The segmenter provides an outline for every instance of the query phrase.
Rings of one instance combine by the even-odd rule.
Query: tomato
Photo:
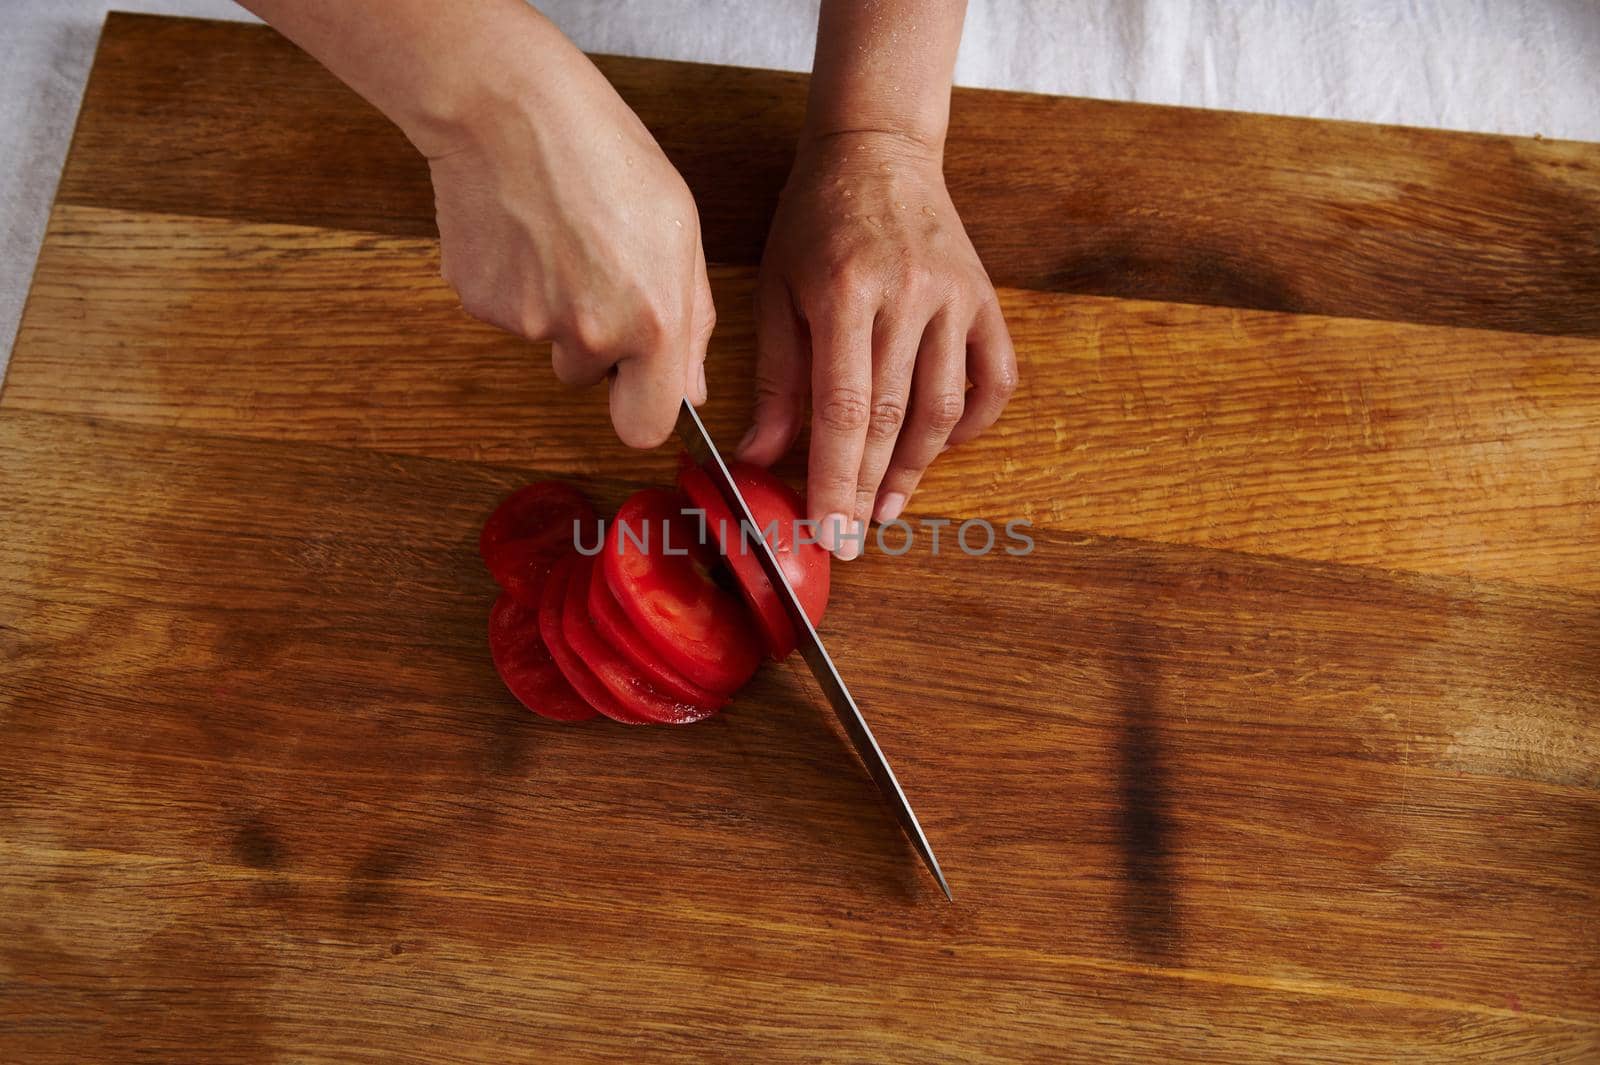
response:
[[[687,724],[699,721],[713,714],[727,700],[714,696],[699,704],[673,698],[660,691],[618,650],[601,638],[590,619],[588,604],[594,561],[579,557],[573,563],[565,598],[563,630],[568,644],[589,669],[629,712],[655,723],[666,724]]]
[[[589,590],[588,613],[594,629],[605,642],[621,653],[651,685],[670,698],[690,704],[719,707],[726,702],[726,696],[715,693],[696,685],[661,659],[629,619],[612,594],[605,580],[603,566],[596,564],[589,567],[591,573]]]
[[[568,643],[565,636],[564,617],[567,593],[574,567],[579,556],[571,552],[561,558],[551,570],[542,590],[539,612],[539,630],[552,658],[565,679],[582,699],[601,714],[626,724],[646,724],[650,721],[625,707],[582,661]]]
[[[803,503],[797,494],[768,470],[746,463],[732,463],[729,470],[752,515],[769,540],[780,566],[811,623],[819,624],[826,608],[831,578],[831,555],[818,544],[797,542],[797,523],[805,517]],[[698,509],[705,512],[708,530],[726,556],[741,593],[757,621],[772,658],[782,661],[794,650],[798,637],[777,593],[767,578],[757,554],[761,546],[741,535],[741,526],[710,475],[700,468],[686,464],[680,467],[679,483]]]
[[[659,656],[691,682],[716,694],[731,694],[752,676],[762,655],[759,640],[739,599],[715,583],[710,572],[716,564],[715,553],[699,541],[698,521],[684,512],[689,501],[681,494],[662,489],[646,489],[632,495],[620,509],[607,534],[601,563],[606,583],[630,621]]]
[[[567,682],[552,658],[540,634],[538,612],[523,605],[507,593],[502,593],[492,607],[489,620],[489,644],[495,668],[508,690],[525,706],[539,715],[559,721],[580,721],[592,718],[597,714]]]
[[[575,537],[583,536],[585,543],[593,543],[597,521],[594,511],[579,491],[561,482],[546,481],[524,486],[505,499],[494,511],[480,532],[480,554],[495,581],[518,601],[531,608],[539,608],[541,586],[555,562],[572,550]]]

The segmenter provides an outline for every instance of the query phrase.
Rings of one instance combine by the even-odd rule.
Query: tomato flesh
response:
[[[608,531],[600,564],[608,587],[630,621],[658,656],[693,683],[716,694],[730,694],[752,677],[762,655],[759,640],[739,599],[716,584],[710,573],[717,559],[699,540],[698,521],[683,513],[689,502],[682,494],[662,489],[644,489],[625,501]]]
[[[650,720],[637,714],[622,704],[585,664],[568,643],[565,636],[564,616],[567,594],[575,562],[578,557],[575,553],[566,555],[555,564],[544,584],[539,612],[539,630],[552,658],[562,675],[576,693],[595,710],[614,720],[628,724],[648,724]]]
[[[595,676],[629,712],[658,724],[687,724],[699,721],[714,714],[723,701],[715,697],[700,705],[675,699],[661,692],[619,651],[600,637],[590,619],[588,601],[594,563],[585,557],[574,560],[565,597],[563,630],[568,644]]]
[[[583,535],[585,542],[593,542],[597,520],[592,507],[579,491],[561,482],[547,481],[524,486],[503,500],[483,526],[479,544],[480,556],[498,584],[526,607],[539,608],[541,588],[553,564],[571,550],[575,539]]]
[[[726,703],[726,695],[715,693],[695,684],[661,659],[629,619],[616,600],[605,580],[603,566],[594,563],[590,568],[588,611],[593,628],[608,645],[621,653],[646,680],[663,694],[680,702],[716,708]]]
[[[596,716],[596,711],[576,693],[555,663],[540,633],[538,611],[523,604],[507,593],[501,593],[492,607],[489,620],[489,645],[496,671],[507,688],[524,706],[543,717],[570,722],[587,720]]]
[[[799,542],[797,524],[804,516],[804,505],[797,494],[768,470],[746,463],[732,463],[729,470],[754,519],[768,540],[788,581],[813,625],[820,623],[826,608],[831,583],[831,556],[821,545]],[[777,591],[768,579],[758,556],[760,545],[742,536],[741,525],[709,474],[700,468],[686,463],[680,467],[679,484],[697,508],[705,512],[708,531],[726,557],[741,594],[755,618],[772,657],[781,661],[794,651],[798,637]]]

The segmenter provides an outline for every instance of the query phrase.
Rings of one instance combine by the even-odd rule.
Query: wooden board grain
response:
[[[1019,356],[1021,392],[994,433],[936,463],[911,509],[915,515],[1031,521],[1038,526],[1600,591],[1600,341],[1004,290],[1001,298]],[[602,394],[564,391],[548,369],[548,351],[469,321],[437,275],[437,246],[421,238],[63,206],[54,213],[5,398],[14,408],[79,414],[150,425],[508,463],[582,475],[627,468],[670,481],[674,456],[632,454],[610,434]],[[753,370],[752,273],[746,267],[713,269],[720,322],[710,355],[708,425],[726,443],[743,435]]]
[[[724,716],[683,731],[551,726],[516,706],[492,675],[483,632],[493,588],[474,555],[477,526],[510,487],[551,473],[576,479],[603,509],[670,474],[673,456],[627,453],[610,436],[599,397],[554,389],[539,350],[466,320],[438,279],[423,173],[403,140],[305,59],[262,29],[116,15],[109,21],[0,402],[0,1061],[1091,1061],[1592,1063],[1600,1056],[1600,335],[1600,148],[988,93],[957,93],[950,179],[1003,291],[1024,383],[999,430],[936,464],[912,517],[1032,518],[1035,551],[975,558],[917,547],[837,567],[825,633],[917,806],[958,896],[942,903],[794,666],[765,669]],[[726,439],[740,429],[750,372],[749,270],[794,129],[804,78],[767,72],[600,58],[691,179],[705,209],[720,313],[708,421]]]
[[[994,279],[1005,286],[1565,334],[1600,335],[1600,150],[1591,145],[960,89],[954,95],[946,169],[951,192]],[[427,235],[435,233],[426,167],[402,135],[294,47],[263,27],[113,15],[94,70],[59,194],[61,202]],[[597,63],[656,136],[697,195],[710,260],[755,263],[800,124],[807,78],[799,74],[597,56]]]
[[[247,1000],[268,1049],[301,1046],[295,1004],[318,997],[331,1024],[378,1023],[426,988],[469,988],[452,1029],[494,1022],[571,1041],[596,1059],[629,1055],[593,1033],[678,1031],[708,1056],[1009,1060],[1074,1038],[1110,1004],[1155,1047],[1184,1045],[1182,1026],[1204,1023],[1215,1059],[1318,1050],[1319,1030],[1341,1018],[1397,1016],[1338,1054],[1447,1061],[1458,1049],[1433,1026],[1463,1026],[1477,1049],[1575,1061],[1600,1044],[1600,797],[1591,680],[1600,666],[1600,627],[1594,599],[1145,543],[1043,534],[1033,555],[943,562],[925,552],[851,567],[825,627],[938,843],[959,902],[943,906],[791,670],[771,669],[708,727],[665,732],[539,723],[498,690],[482,642],[492,586],[474,558],[474,531],[517,470],[12,414],[0,444],[25,460],[0,479],[6,526],[0,622],[12,636],[1,713],[12,723],[0,800],[8,833],[0,896],[0,958],[55,988],[74,971],[119,973],[112,992],[134,1009],[149,972],[181,989],[207,929],[223,928],[235,974],[207,993]],[[66,988],[22,1000],[46,1034],[96,1011]],[[327,968],[382,963],[397,982],[330,984]],[[727,1044],[692,1030],[709,1011]],[[595,484],[601,504],[616,502],[625,485]],[[804,1039],[758,1030],[778,1016]],[[936,671],[894,669],[906,660],[946,664]]]

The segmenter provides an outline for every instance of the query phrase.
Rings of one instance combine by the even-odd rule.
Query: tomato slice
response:
[[[662,489],[644,489],[625,501],[608,531],[600,564],[608,587],[631,622],[659,656],[693,683],[718,694],[731,694],[752,676],[762,655],[759,640],[739,599],[716,584],[710,575],[716,556],[700,540],[696,517],[684,514],[689,502],[682,494]]]
[[[818,544],[799,542],[797,524],[804,516],[804,505],[797,494],[768,470],[746,463],[732,463],[728,469],[759,526],[768,537],[778,561],[805,612],[814,625],[822,620],[830,589],[831,555]],[[708,473],[692,464],[681,465],[678,483],[697,508],[704,512],[709,535],[718,543],[735,577],[735,583],[757,621],[770,654],[780,662],[794,650],[798,637],[776,590],[772,587],[758,558],[759,545],[741,535],[741,526]]]
[[[496,671],[508,689],[524,706],[543,717],[570,722],[587,720],[596,716],[596,711],[582,699],[566,680],[552,658],[540,633],[538,611],[527,607],[505,592],[495,600],[489,616],[489,645]]]
[[[539,631],[558,669],[577,694],[593,708],[613,720],[628,724],[646,724],[650,721],[623,706],[577,655],[566,640],[564,629],[564,611],[570,579],[578,556],[574,553],[562,557],[554,566],[544,584],[539,612]]]
[[[526,606],[537,609],[540,604],[540,590],[553,564],[573,547],[574,539],[581,536],[586,544],[595,542],[597,520],[593,509],[580,492],[565,483],[548,481],[527,485],[508,496],[491,515],[480,532],[480,554],[488,570],[501,587]]]
[[[701,704],[680,701],[659,691],[616,649],[602,639],[591,622],[588,609],[589,589],[594,563],[588,558],[579,558],[574,561],[565,598],[563,632],[571,649],[627,710],[654,723],[667,724],[689,724],[710,717],[726,700],[715,697]]]
[[[652,686],[671,699],[695,705],[719,707],[726,702],[726,696],[708,690],[693,683],[661,659],[628,618],[612,594],[604,578],[604,567],[598,564],[589,565],[590,573],[588,611],[593,628],[604,641],[621,653]]]

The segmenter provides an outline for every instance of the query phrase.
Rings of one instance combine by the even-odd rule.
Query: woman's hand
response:
[[[588,387],[614,372],[610,387],[611,417],[619,438],[631,447],[654,447],[670,436],[683,395],[698,404],[705,400],[704,357],[715,317],[701,244],[698,214],[689,189],[639,120],[586,58],[573,49],[568,72],[554,92],[508,86],[492,95],[446,149],[429,158],[440,233],[443,275],[471,315],[533,340],[551,340],[553,371],[565,384]]]
[[[861,552],[866,521],[891,521],[899,515],[931,462],[947,447],[971,439],[994,423],[1016,386],[1016,361],[994,290],[946,191],[939,150],[895,133],[837,133],[802,143],[772,226],[758,284],[758,358],[755,423],[738,450],[741,458],[768,465],[786,451],[797,436],[808,395],[813,415],[807,506],[824,544],[847,560]]]
[[[590,385],[610,375],[611,417],[620,439],[635,447],[653,447],[671,435],[682,396],[703,403],[706,388],[702,363],[714,318],[695,205],[687,187],[643,125],[586,57],[525,0],[474,0],[446,5],[433,0],[245,0],[246,5],[283,31],[391,118],[430,161],[445,276],[470,314],[533,340],[550,340],[555,374],[569,385]]]

